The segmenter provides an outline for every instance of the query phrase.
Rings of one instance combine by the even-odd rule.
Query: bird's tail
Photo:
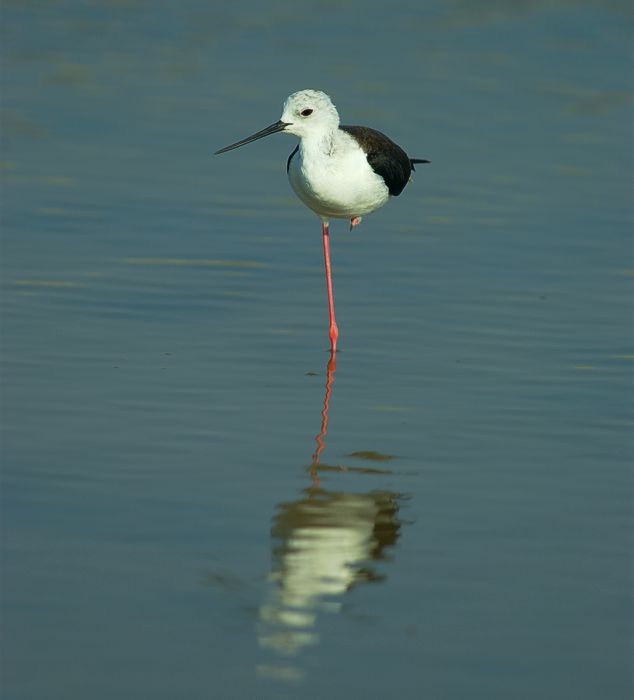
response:
[[[417,164],[421,164],[430,163],[431,161],[424,159],[410,159],[410,163],[411,165],[412,171],[416,171],[414,165]]]

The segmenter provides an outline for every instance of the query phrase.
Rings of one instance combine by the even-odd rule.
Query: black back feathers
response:
[[[355,138],[365,153],[369,164],[375,173],[382,177],[391,195],[398,196],[408,182],[415,163],[426,163],[430,161],[419,159],[410,159],[403,149],[381,132],[368,127],[358,126],[349,126],[341,125],[340,129]]]

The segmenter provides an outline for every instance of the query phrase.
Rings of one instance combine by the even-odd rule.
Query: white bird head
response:
[[[283,131],[296,135],[300,138],[316,131],[333,130],[339,126],[339,115],[329,96],[323,92],[315,90],[303,90],[291,94],[285,102],[281,119],[286,125]]]
[[[309,89],[293,93],[285,100],[281,119],[262,130],[215,152],[215,154],[223,153],[274,133],[283,132],[293,134],[301,138],[313,133],[322,133],[334,130],[339,126],[339,115],[329,96],[323,92]]]

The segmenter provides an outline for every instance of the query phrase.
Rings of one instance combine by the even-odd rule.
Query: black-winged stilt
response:
[[[408,182],[415,163],[428,163],[428,160],[411,158],[396,144],[384,134],[368,127],[340,125],[338,112],[328,95],[317,90],[303,90],[292,94],[286,100],[280,120],[244,139],[218,150],[215,154],[223,153],[274,133],[285,132],[299,137],[300,141],[289,157],[287,163],[287,172],[291,186],[301,201],[321,218],[329,306],[331,353],[336,353],[339,332],[335,317],[329,242],[329,218],[348,218],[351,222],[351,229],[359,224],[363,215],[371,213],[386,204],[391,196],[398,196]]]

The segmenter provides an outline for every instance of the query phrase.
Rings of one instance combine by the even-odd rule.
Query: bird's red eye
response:
[[[309,116],[313,113],[313,109],[308,108],[301,111],[301,115],[305,117]]]

